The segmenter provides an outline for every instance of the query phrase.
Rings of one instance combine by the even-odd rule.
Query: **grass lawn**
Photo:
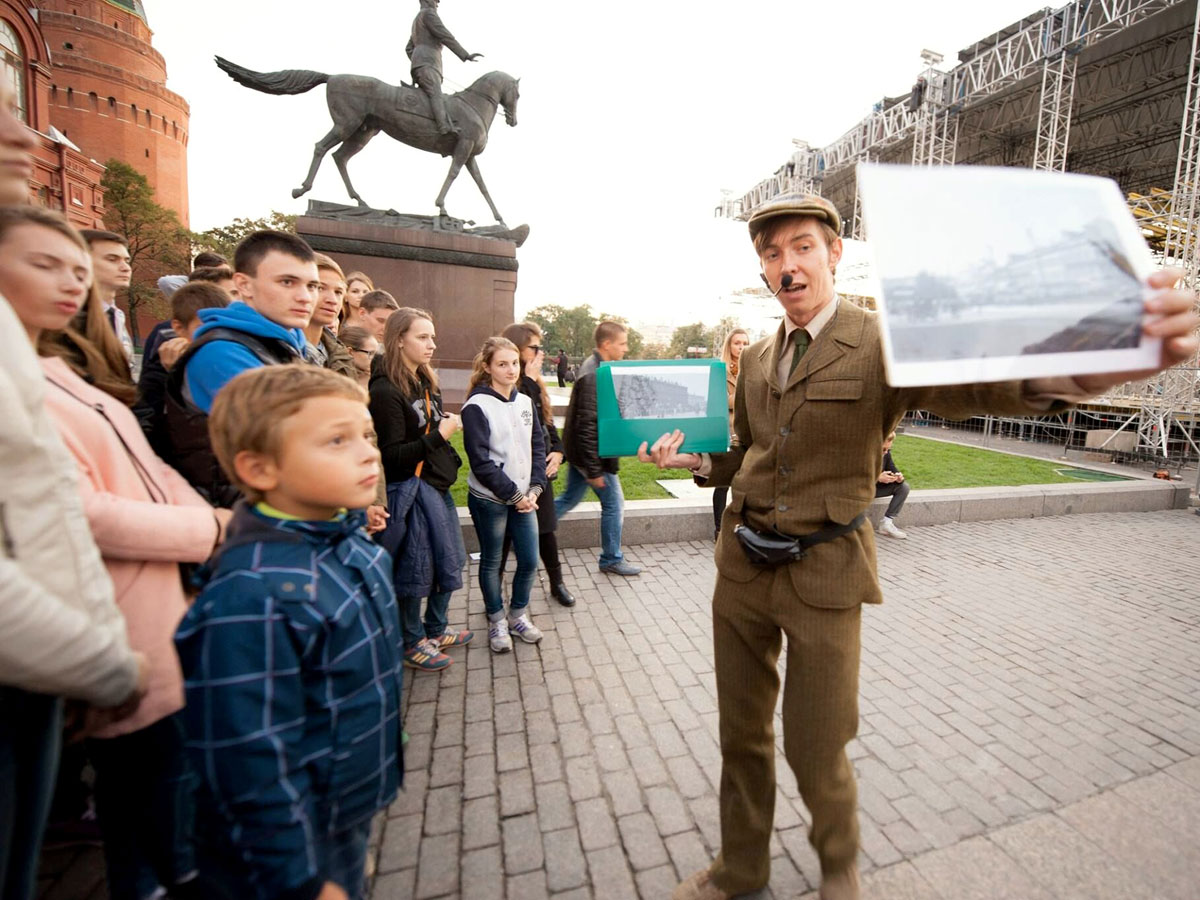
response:
[[[1104,480],[1125,480],[1120,477],[1071,467],[1057,461],[1034,459],[905,435],[898,435],[893,450],[893,458],[914,490],[1058,483]],[[620,476],[626,500],[665,499],[672,496],[656,482],[661,479],[690,479],[690,473],[679,470],[661,471],[649,464],[640,463],[635,458],[621,458]],[[464,462],[452,490],[456,505],[466,508],[468,465],[460,431],[450,440]],[[564,466],[555,483],[556,493],[561,493],[566,479]],[[586,500],[595,500],[594,495],[589,494]]]
[[[661,471],[651,464],[641,463],[634,458],[622,458],[620,465],[620,478],[626,500],[665,499],[673,496],[658,484],[656,480],[671,478],[691,478],[690,472],[678,470]],[[464,462],[451,492],[457,506],[465,508],[467,500],[467,483],[468,465],[462,439],[462,432],[458,431],[450,441]],[[566,483],[565,463],[555,482],[555,493],[561,493]],[[597,499],[590,492],[585,501]]]
[[[1085,481],[1128,480],[1119,476],[1071,467],[1059,461],[1027,458],[902,434],[897,436],[892,452],[894,461],[914,490],[1080,482]]]

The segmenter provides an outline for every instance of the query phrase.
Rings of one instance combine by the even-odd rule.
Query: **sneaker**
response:
[[[492,651],[498,653],[505,653],[512,650],[512,642],[509,632],[509,624],[504,618],[500,619],[489,624],[489,644]]]
[[[441,650],[462,646],[467,644],[473,639],[474,635],[472,631],[465,629],[458,631],[452,629],[448,629],[443,634],[436,638],[428,639],[432,642]]]
[[[532,622],[527,613],[522,613],[517,617],[508,619],[508,626],[511,632],[516,634],[523,641],[529,643],[538,643],[543,639],[543,633]]]
[[[598,568],[601,573],[628,577],[640,575],[641,568],[624,560],[618,562],[606,565],[602,565]]]
[[[433,641],[426,639],[405,652],[403,659],[404,666],[415,669],[427,671],[438,671],[450,666],[454,662],[450,657],[440,652]]]
[[[907,536],[906,533],[897,527],[892,519],[884,516],[878,529],[879,533],[900,540],[905,540]]]

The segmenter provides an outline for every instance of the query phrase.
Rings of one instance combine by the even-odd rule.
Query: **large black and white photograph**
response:
[[[707,414],[711,367],[707,365],[695,366],[643,366],[613,369],[614,389],[621,419],[704,418]]]
[[[880,286],[880,306],[890,383],[899,386],[989,380],[1145,368],[1157,359],[1158,343],[1142,337],[1144,279],[1153,269],[1151,258],[1114,182],[1104,178],[1007,168],[862,165],[859,171],[867,236]]]

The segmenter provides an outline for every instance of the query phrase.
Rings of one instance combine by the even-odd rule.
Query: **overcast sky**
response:
[[[788,159],[792,137],[826,145],[867,114],[875,100],[907,91],[921,70],[921,49],[940,51],[952,65],[958,50],[1040,8],[1033,0],[993,0],[985,5],[935,0],[912,4],[866,0],[819,4],[787,0],[749,0],[723,4],[659,0],[631,4],[581,3],[576,0],[443,0],[441,18],[468,51],[485,53],[482,61],[466,64],[445,52],[446,89],[453,90],[496,68],[522,78],[518,128],[508,128],[498,115],[479,166],[492,196],[510,226],[529,223],[532,235],[519,253],[518,312],[544,303],[585,304],[641,322],[718,321],[727,292],[756,284],[758,268],[743,224],[712,218],[722,187],[742,193]],[[203,4],[144,0],[157,47],[168,60],[169,85],[191,105],[189,160],[191,227],[196,230],[277,210],[303,212],[306,200],[289,196],[308,170],[313,145],[330,127],[323,86],[298,97],[269,97],[232,83],[210,60],[217,53],[258,72],[294,68],[370,75],[393,82],[410,77],[404,49],[418,4],[359,0],[207,0]],[[449,161],[379,137],[349,164],[356,188],[372,206],[430,215]],[[490,225],[489,210],[465,170],[447,196],[449,213]],[[327,158],[308,197],[349,203],[331,157]]]

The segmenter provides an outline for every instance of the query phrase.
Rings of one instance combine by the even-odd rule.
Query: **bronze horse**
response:
[[[351,184],[346,163],[382,131],[398,141],[421,150],[452,157],[452,164],[435,202],[441,215],[446,217],[445,197],[464,164],[485,198],[497,222],[504,223],[484,183],[475,158],[486,148],[489,130],[499,106],[503,107],[507,125],[516,126],[519,80],[497,70],[480,77],[469,88],[446,97],[446,107],[457,129],[457,134],[441,134],[435,124],[427,97],[418,89],[407,85],[393,86],[372,77],[345,74],[333,75],[307,70],[285,70],[263,74],[246,69],[217,56],[216,64],[238,83],[261,92],[278,95],[302,94],[321,84],[327,84],[327,102],[334,126],[315,146],[312,164],[303,184],[291,193],[297,198],[309,191],[323,158],[334,146],[339,148],[332,154],[350,197],[363,207],[369,206]]]

